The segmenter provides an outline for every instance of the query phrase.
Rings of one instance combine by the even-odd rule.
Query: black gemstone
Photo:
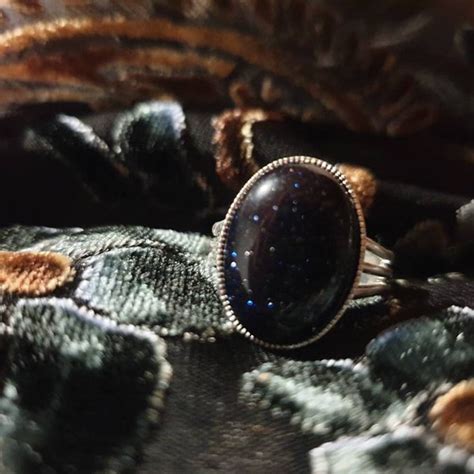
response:
[[[242,200],[229,224],[227,236],[224,246],[224,268],[220,270],[224,275],[226,298],[240,323],[255,337],[267,343],[279,345],[291,345],[303,343],[312,339],[331,323],[344,304],[352,288],[359,264],[361,238],[360,224],[356,209],[344,186],[332,173],[315,164],[281,164],[264,174],[256,181]]]

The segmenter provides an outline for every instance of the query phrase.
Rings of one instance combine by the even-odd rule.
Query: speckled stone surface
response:
[[[357,270],[360,254],[360,229],[356,210],[341,183],[329,172],[314,164],[286,164],[268,172],[254,183],[237,208],[230,225],[225,247],[225,285],[227,297],[234,313],[242,325],[255,337],[268,343],[285,345],[298,344],[311,339],[328,325],[344,304],[352,287]]]

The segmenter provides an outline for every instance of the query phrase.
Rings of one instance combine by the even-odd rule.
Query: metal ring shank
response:
[[[362,267],[362,271],[358,287],[356,289],[353,296],[354,299],[382,294],[390,289],[390,281],[393,275],[392,267],[393,253],[371,239],[366,238],[366,250],[363,261]]]

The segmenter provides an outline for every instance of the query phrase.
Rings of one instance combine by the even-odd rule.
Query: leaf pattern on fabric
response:
[[[1,246],[16,250],[55,251],[70,257],[77,272],[73,281],[47,298],[14,298],[5,294],[0,295],[3,322],[3,340],[8,344],[8,352],[5,395],[1,403],[3,415],[1,426],[4,467],[20,472],[51,467],[62,472],[72,466],[82,472],[94,472],[108,469],[122,471],[134,464],[151,427],[158,422],[172,370],[166,359],[166,345],[157,334],[207,339],[232,332],[226,322],[213,283],[214,271],[208,257],[211,239],[197,235],[140,228],[128,228],[54,231],[50,229],[32,229],[17,227],[0,231]]]
[[[136,201],[142,199],[150,199],[158,208],[169,206],[176,211],[188,214],[209,204],[210,197],[204,176],[192,167],[186,153],[186,120],[181,106],[175,102],[166,101],[162,102],[157,101],[140,104],[134,108],[117,116],[111,129],[108,142],[100,137],[92,127],[76,117],[61,114],[45,125],[36,127],[27,131],[24,138],[25,148],[60,161],[75,172],[79,177],[82,184],[96,200],[117,201],[117,205],[124,200]],[[177,192],[178,188],[185,188],[186,192],[179,196]]]
[[[123,325],[80,306],[68,298],[18,300],[10,321],[11,337],[8,357],[10,365],[6,382],[5,395],[1,402],[3,415],[1,424],[3,468],[21,472],[42,472],[48,467],[64,472],[73,466],[81,471],[123,470],[132,466],[151,427],[158,422],[171,374],[171,368],[165,358],[165,342],[150,331],[128,325]]]
[[[435,318],[410,321],[384,332],[368,345],[365,358],[357,363],[351,360],[332,360],[308,362],[290,360],[267,363],[244,375],[242,393],[247,400],[263,408],[269,408],[275,416],[291,415],[291,422],[299,426],[305,432],[315,435],[319,443],[326,442],[311,453],[314,473],[325,472],[342,474],[351,469],[355,472],[383,473],[419,466],[427,472],[446,472],[450,469],[465,473],[470,472],[474,457],[467,447],[449,447],[443,451],[442,444],[427,417],[427,413],[439,391],[445,391],[457,381],[474,376],[474,310],[453,307]]]

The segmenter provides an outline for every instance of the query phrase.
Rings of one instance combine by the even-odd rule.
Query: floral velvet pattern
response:
[[[262,454],[247,467],[259,473],[283,464],[287,470],[344,472],[348,465],[358,465],[359,471],[376,472],[421,464],[428,470],[469,472],[473,462],[468,427],[453,421],[451,430],[443,429],[440,420],[450,416],[448,409],[432,415],[436,402],[453,391],[456,407],[469,418],[472,412],[473,312],[465,307],[473,300],[474,284],[469,277],[472,259],[472,202],[440,193],[426,201],[421,198],[401,230],[372,217],[379,207],[394,198],[382,180],[375,180],[373,202],[364,209],[379,238],[388,242],[395,238],[397,280],[391,298],[374,297],[353,302],[347,315],[328,336],[310,348],[287,354],[276,354],[256,348],[233,333],[217,296],[213,241],[205,235],[131,226],[55,228],[16,226],[3,228],[0,234],[4,363],[2,410],[3,467],[14,472],[63,471],[94,472],[154,469],[153,459],[167,472],[178,470],[177,459],[190,469],[237,469],[251,444],[259,443]],[[64,115],[25,131],[20,140],[25,151],[68,169],[91,205],[128,210],[144,206],[161,216],[198,217],[193,223],[205,227],[209,216],[220,215],[231,195],[206,169],[188,158],[192,152],[206,153],[196,145],[195,119],[174,102],[150,102],[99,123]],[[257,167],[271,159],[257,143],[263,138],[255,123],[245,145]],[[233,433],[238,424],[243,432],[270,430],[279,442]],[[212,430],[197,416],[203,410],[222,424]],[[226,381],[221,396],[208,387],[210,372],[216,384],[222,376]],[[211,345],[220,355],[203,365],[199,362]],[[224,160],[243,151],[239,140],[224,153]],[[226,362],[235,352],[245,354],[245,361]],[[189,378],[187,366],[201,372],[201,377]],[[210,444],[193,447],[195,434]],[[182,443],[189,444],[190,455],[178,454]],[[420,217],[435,212],[437,220],[419,221]],[[187,408],[187,400],[194,395],[200,403]],[[414,197],[427,195],[426,191],[413,188]],[[214,121],[217,135],[222,136],[219,121]],[[268,127],[280,126],[281,121],[270,120]],[[456,388],[459,383],[467,383],[465,391]],[[183,416],[189,426],[182,432]],[[423,243],[429,233],[432,244]],[[285,447],[285,457],[277,452]]]
[[[474,472],[474,198],[472,150],[473,10],[470,2],[444,2],[287,0],[283,2],[248,0],[113,0],[78,2],[74,0],[9,0],[0,5],[0,333],[0,472],[12,473],[299,472],[360,473]],[[293,155],[315,156],[341,167],[362,204],[370,236],[395,251],[395,281],[390,295],[353,301],[343,319],[316,345],[290,352],[269,352],[236,335],[224,315],[217,291],[211,225],[222,218],[235,195],[251,175],[275,159]]]

